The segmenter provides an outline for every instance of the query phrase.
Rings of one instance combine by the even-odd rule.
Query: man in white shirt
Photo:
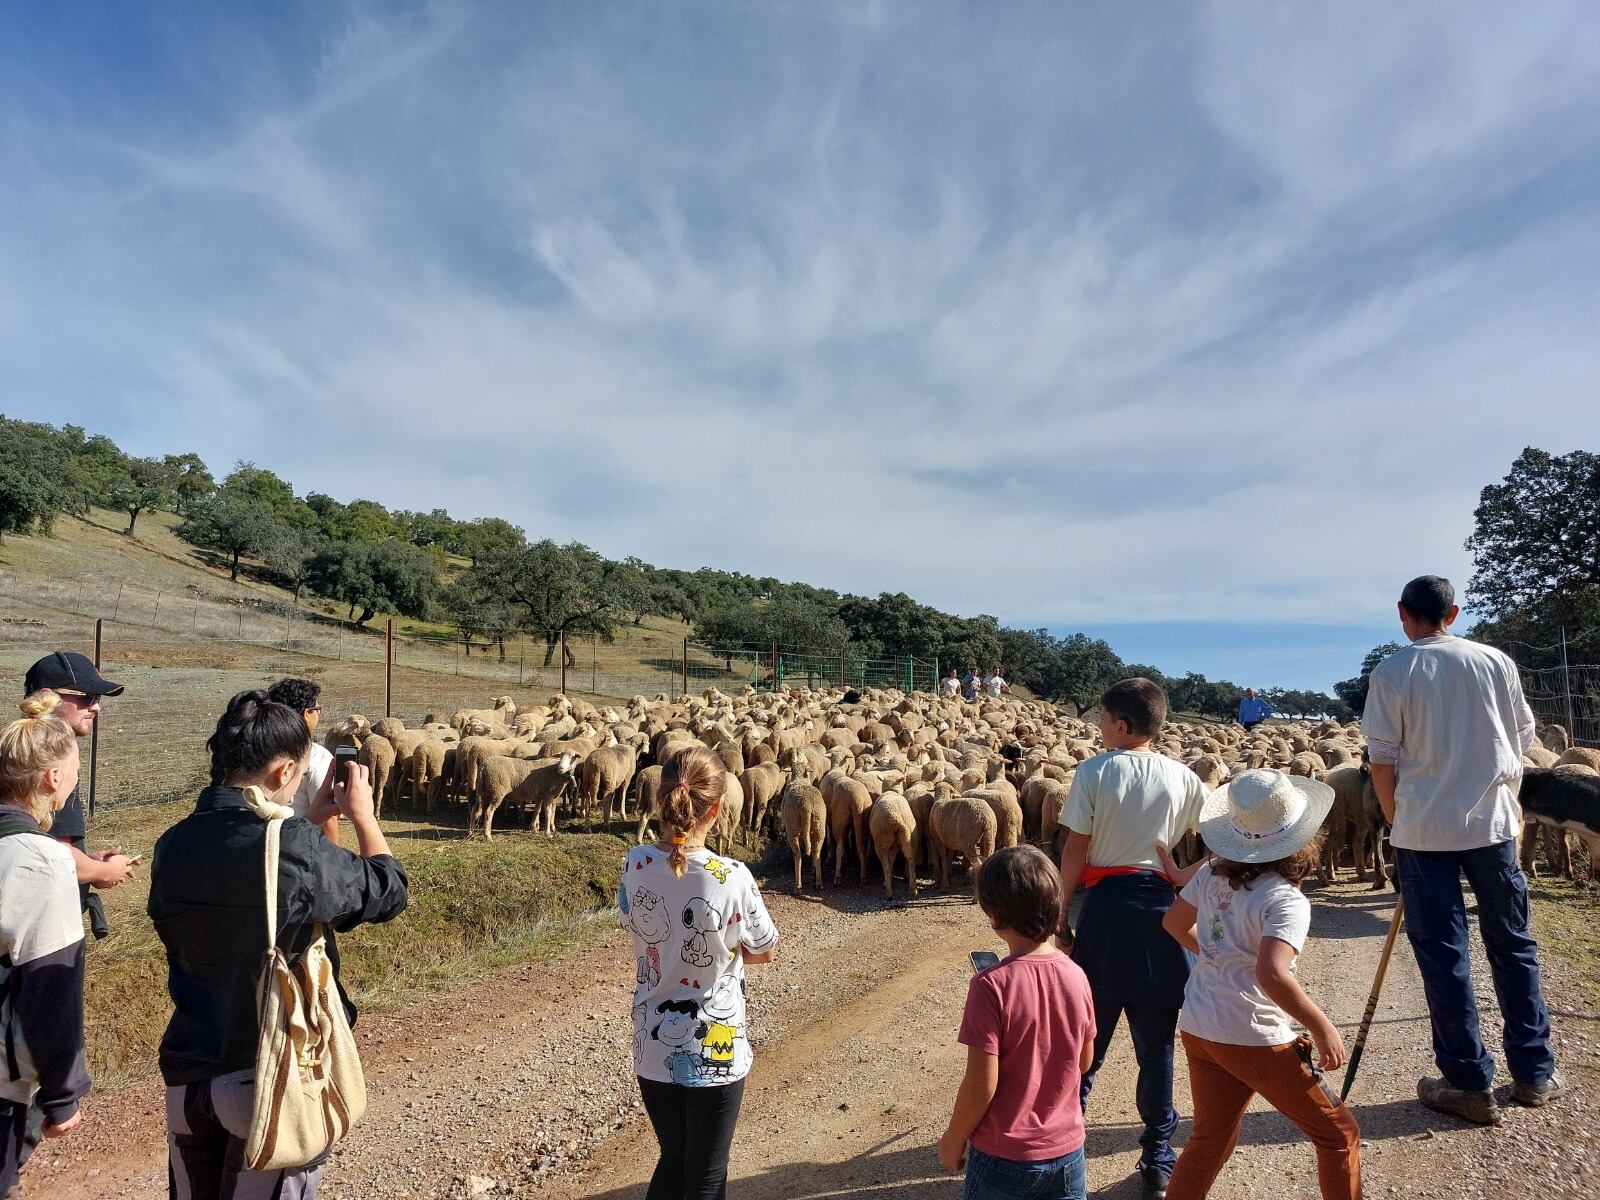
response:
[[[1003,679],[997,666],[992,668],[990,677],[986,681],[986,688],[990,696],[998,699],[1004,691],[1009,690],[1009,684]]]
[[[1517,799],[1524,755],[1534,738],[1534,723],[1514,662],[1496,649],[1449,635],[1458,612],[1451,583],[1439,576],[1423,576],[1405,585],[1398,613],[1410,645],[1381,662],[1371,674],[1363,721],[1375,790],[1392,830],[1407,932],[1423,978],[1440,1078],[1420,1079],[1417,1094],[1424,1105],[1483,1125],[1502,1120],[1491,1087],[1495,1065],[1482,1043],[1470,969],[1467,919],[1460,876],[1464,873],[1477,901],[1479,926],[1504,1022],[1504,1049],[1513,1080],[1511,1099],[1535,1108],[1563,1093],[1550,1045],[1550,1022],[1540,987],[1537,947],[1529,931],[1529,901],[1516,850],[1522,819]]]

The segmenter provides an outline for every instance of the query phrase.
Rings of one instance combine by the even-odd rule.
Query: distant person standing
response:
[[[35,662],[25,674],[24,695],[31,695],[48,687],[61,699],[53,714],[65,721],[79,739],[89,736],[101,711],[101,698],[120,695],[124,686],[103,678],[88,657],[74,652],[59,651]],[[90,893],[89,888],[112,888],[130,880],[134,874],[134,862],[117,847],[92,854],[85,853],[87,818],[76,786],[56,814],[49,834],[71,850],[80,887],[80,905],[91,914],[91,924],[98,938],[105,936],[106,925],[100,898]]]
[[[961,684],[957,668],[952,667],[948,675],[942,682],[942,692],[944,696],[954,699],[960,694]]]
[[[991,697],[998,699],[1004,692],[1009,690],[1009,683],[1001,676],[999,666],[991,668],[991,674],[985,682],[986,690]]]
[[[981,685],[981,676],[978,668],[974,666],[969,668],[968,674],[962,680],[962,698],[969,701],[976,701]]]
[[[315,802],[333,765],[333,754],[315,739],[321,716],[320,685],[306,679],[291,677],[276,682],[268,691],[268,699],[300,712],[313,738],[306,770],[291,802],[295,816],[307,817],[337,844],[339,838],[337,809],[328,798],[320,808]]]
[[[1239,705],[1238,721],[1248,732],[1275,714],[1269,703],[1258,696],[1253,688],[1247,688]]]
[[[1495,1064],[1482,1044],[1470,966],[1467,918],[1460,878],[1463,873],[1477,900],[1478,923],[1504,1024],[1503,1043],[1513,1082],[1510,1099],[1535,1108],[1563,1094],[1550,1042],[1551,1027],[1540,983],[1536,944],[1529,931],[1529,900],[1516,849],[1522,823],[1518,797],[1523,755],[1533,743],[1536,728],[1514,661],[1497,650],[1448,633],[1459,612],[1449,580],[1425,575],[1407,583],[1398,604],[1399,619],[1410,643],[1373,669],[1363,719],[1371,763],[1372,782],[1385,816],[1390,818],[1407,930],[1423,979],[1440,1077],[1419,1079],[1417,1095],[1424,1106],[1480,1124],[1498,1124],[1502,1117],[1491,1089]]]

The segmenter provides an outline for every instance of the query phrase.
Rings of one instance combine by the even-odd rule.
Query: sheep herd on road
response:
[[[946,889],[957,858],[971,871],[996,849],[1029,840],[1056,852],[1058,823],[1078,763],[1102,750],[1095,713],[1080,717],[1042,702],[1003,697],[973,701],[871,688],[850,704],[838,690],[757,692],[748,687],[732,697],[713,687],[698,695],[635,697],[623,707],[601,707],[559,693],[543,704],[519,708],[509,696],[407,729],[399,719],[351,716],[327,732],[326,746],[353,745],[372,776],[378,806],[408,803],[428,813],[445,804],[465,804],[469,831],[492,841],[495,815],[503,807],[526,813],[531,828],[553,838],[558,808],[580,815],[585,829],[629,822],[636,841],[647,838],[666,757],[680,746],[705,745],[723,759],[728,773],[721,812],[709,839],[720,854],[756,829],[787,842],[793,854],[796,891],[808,863],[817,889],[824,887],[824,854],[832,850],[833,883],[840,884],[849,859],[864,885],[876,860],[886,899],[893,899],[897,866],[914,898],[923,868]],[[1385,826],[1366,767],[1359,725],[1326,720],[1243,727],[1175,721],[1163,727],[1152,748],[1187,764],[1211,788],[1246,769],[1271,767],[1323,780],[1335,790],[1320,876],[1331,882],[1347,857],[1358,878],[1380,889],[1393,873],[1384,865]],[[1532,776],[1600,777],[1600,751],[1569,747],[1564,730],[1550,726],[1524,760]],[[1572,874],[1565,832],[1545,827],[1549,861]],[[1177,851],[1180,861],[1199,852],[1192,837]],[[1590,845],[1592,875],[1600,872],[1600,845]],[[1534,838],[1524,837],[1524,865],[1531,869]]]

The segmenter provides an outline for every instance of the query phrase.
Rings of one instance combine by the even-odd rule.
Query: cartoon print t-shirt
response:
[[[666,852],[651,844],[633,848],[626,858],[618,899],[622,926],[632,934],[636,964],[636,986],[633,998],[633,1049],[636,1074],[645,1079],[691,1086],[716,1086],[737,1082],[749,1072],[752,1055],[746,1032],[743,961],[738,948],[760,954],[779,940],[751,871],[742,863],[704,850],[691,851],[683,877],[673,875]]]

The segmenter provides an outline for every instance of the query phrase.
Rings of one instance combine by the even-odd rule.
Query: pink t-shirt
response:
[[[1037,1162],[1068,1155],[1085,1145],[1085,1122],[1079,1099],[1081,1048],[1096,1035],[1090,986],[1082,970],[1065,954],[1011,956],[971,979],[957,1042],[1000,1058],[997,1093],[970,1141],[985,1154],[1014,1161]]]

